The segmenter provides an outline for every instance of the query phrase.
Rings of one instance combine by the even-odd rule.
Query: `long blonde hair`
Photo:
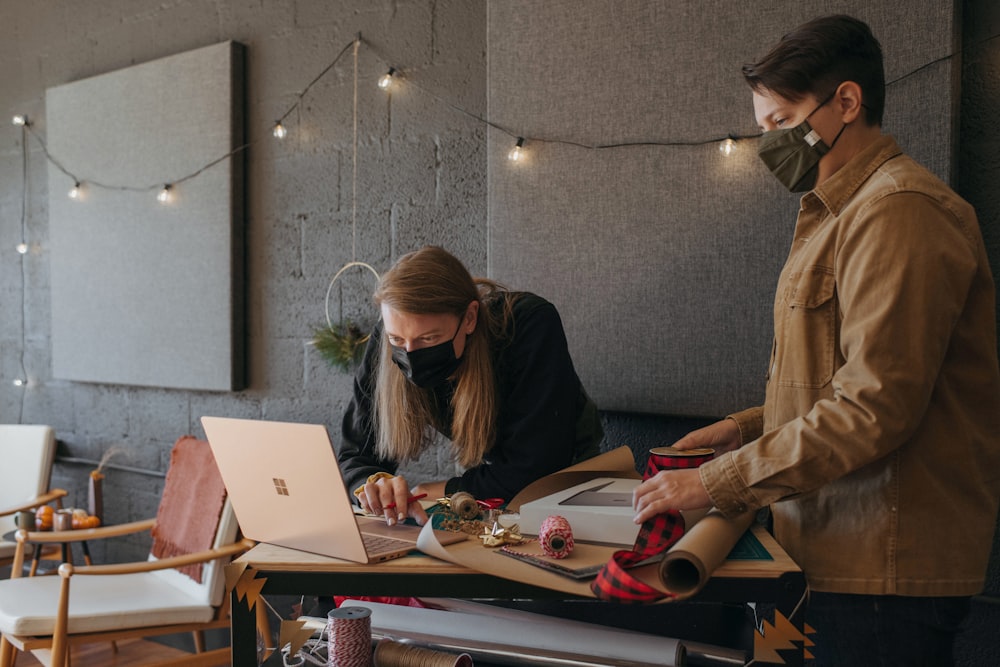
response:
[[[480,463],[495,441],[497,409],[495,377],[491,353],[493,344],[506,330],[514,297],[499,284],[486,279],[472,277],[460,261],[441,247],[427,246],[402,257],[382,277],[374,295],[375,302],[380,307],[384,304],[398,312],[412,314],[453,314],[463,319],[472,301],[479,301],[478,318],[474,331],[467,337],[461,364],[455,374],[456,385],[452,400],[453,416],[451,434],[454,458],[465,468]],[[381,457],[401,461],[416,458],[433,439],[430,427],[441,429],[447,425],[436,423],[432,391],[419,388],[406,379],[392,361],[392,350],[383,331],[379,363],[375,380],[375,415],[377,452]],[[496,317],[489,306],[500,298],[505,302],[501,317]]]

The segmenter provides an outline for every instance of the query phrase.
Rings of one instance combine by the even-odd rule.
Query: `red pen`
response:
[[[407,504],[410,504],[419,500],[427,496],[426,492],[412,496],[410,496],[407,501]],[[395,509],[397,504],[393,502],[385,505],[383,509]]]

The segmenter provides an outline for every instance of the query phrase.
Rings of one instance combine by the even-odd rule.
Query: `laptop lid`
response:
[[[250,539],[361,563],[376,562],[404,555],[415,548],[420,528],[412,525],[387,526],[383,520],[357,517],[350,497],[344,483],[326,427],[322,425],[204,416],[201,420],[243,534]],[[366,550],[359,522],[380,534],[402,541],[373,554]],[[463,534],[446,533],[449,542],[467,539]]]

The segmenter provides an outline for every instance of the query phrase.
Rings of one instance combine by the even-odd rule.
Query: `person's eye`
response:
[[[778,118],[774,120],[774,123],[776,127],[780,127],[786,122],[786,118]]]
[[[403,345],[403,341],[400,337],[391,335],[387,337],[390,344],[398,347]]]

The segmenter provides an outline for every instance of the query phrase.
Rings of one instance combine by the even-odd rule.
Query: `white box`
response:
[[[640,527],[633,522],[632,492],[642,480],[626,478],[599,477],[521,505],[519,523],[521,533],[529,535],[538,535],[542,523],[547,517],[555,515],[564,517],[569,523],[575,540],[629,546],[633,546]]]

